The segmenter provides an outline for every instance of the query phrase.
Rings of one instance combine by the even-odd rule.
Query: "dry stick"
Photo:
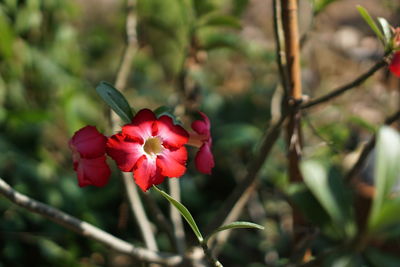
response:
[[[372,150],[374,147],[376,139],[376,135],[374,135],[364,147],[356,163],[352,168],[347,174],[345,177],[345,181],[350,182],[351,182],[352,178],[361,170],[369,154]],[[384,123],[385,125],[389,125],[400,119],[400,110],[395,113],[387,118]]]
[[[245,204],[248,200],[251,194],[256,187],[255,181],[262,166],[269,154],[273,146],[279,137],[282,125],[286,118],[286,113],[283,113],[279,121],[272,125],[265,135],[260,148],[253,161],[248,165],[246,177],[239,183],[220,209],[212,221],[208,226],[205,232],[209,234],[222,224],[231,222],[233,218],[237,218],[240,214]],[[218,236],[222,233],[221,231]]]
[[[180,213],[174,205],[170,204],[170,214],[172,222],[173,227],[173,231],[175,238],[175,242],[177,250],[179,254],[183,255],[186,249],[185,244],[186,244],[185,239],[185,234],[183,224],[182,217]],[[169,192],[171,196],[172,197],[176,200],[180,202],[181,201],[179,179],[173,178],[172,179],[168,179],[169,187]]]
[[[300,69],[300,44],[298,28],[298,13],[297,0],[281,0],[282,10],[282,21],[284,30],[286,58],[288,68],[289,76],[290,91],[287,105],[290,113],[287,128],[288,163],[288,168],[289,178],[291,182],[299,182],[303,180],[300,170],[300,166],[302,143],[300,123],[301,117],[301,113],[299,107],[302,100],[301,67]],[[304,220],[300,212],[295,208],[293,208],[293,240],[294,244],[292,253],[294,253],[298,243],[303,239],[302,232],[298,230],[304,224]]]
[[[332,90],[333,91],[323,96],[319,97],[304,104],[299,107],[302,109],[306,109],[320,104],[328,101],[338,96],[351,89],[360,85],[377,71],[383,67],[387,65],[387,61],[386,57],[385,57],[380,60],[380,61],[373,65],[370,69],[360,76],[353,81],[336,89]]]
[[[2,179],[0,177],[0,194],[2,195],[17,205],[30,211],[45,217],[60,225],[69,229],[83,236],[101,243],[118,252],[129,255],[141,261],[158,263],[167,265],[168,266],[177,266],[183,262],[183,257],[179,255],[175,255],[168,253],[157,252],[133,246],[133,245],[114,236],[84,221],[82,221],[64,212],[29,197],[16,191]]]
[[[283,41],[283,39],[281,35],[281,27],[282,29],[281,20],[281,6],[279,5],[278,4],[277,0],[273,0],[272,4],[273,6],[273,15],[274,35],[276,51],[276,62],[278,66],[280,80],[284,90],[284,94],[285,100],[288,96],[289,92],[288,75],[286,65],[286,61],[284,64],[285,56],[286,58],[285,53],[283,49],[282,48],[281,44]]]
[[[289,122],[287,127],[289,171],[290,181],[302,181],[299,165],[301,151],[300,118],[300,113],[298,109],[298,105],[301,101],[302,97],[301,79],[300,60],[300,51],[298,27],[297,6],[297,0],[284,0],[281,2],[282,6],[282,17],[285,39],[286,60],[289,74],[289,99],[287,99],[290,110]]]
[[[127,5],[128,11],[126,25],[127,43],[116,78],[115,87],[121,91],[125,89],[129,74],[131,69],[133,57],[137,49],[136,26],[136,20],[134,12],[135,4],[135,0],[127,0]],[[141,233],[147,248],[156,251],[158,250],[157,244],[149,221],[144,210],[143,205],[140,199],[138,191],[133,181],[132,173],[122,173],[126,191],[131,208],[141,231]],[[111,125],[114,133],[118,131],[121,124],[121,119],[111,110]]]
[[[161,228],[167,235],[172,246],[173,245],[174,245],[175,238],[173,229],[172,225],[168,219],[164,216],[163,212],[160,208],[155,200],[150,194],[149,192],[141,195],[148,206],[148,210],[152,215],[156,222],[157,226]]]

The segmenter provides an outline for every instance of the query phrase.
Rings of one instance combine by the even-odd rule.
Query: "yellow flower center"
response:
[[[149,155],[156,155],[162,152],[163,148],[161,139],[158,137],[151,137],[146,140],[144,145],[143,148],[145,152]]]

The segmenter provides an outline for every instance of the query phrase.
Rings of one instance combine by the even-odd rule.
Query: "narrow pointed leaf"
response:
[[[192,229],[198,240],[201,244],[203,242],[203,238],[201,233],[197,226],[197,224],[188,210],[185,206],[173,198],[168,194],[165,191],[161,190],[155,186],[153,186],[157,191],[173,205],[175,206],[184,218],[188,223]]]
[[[236,221],[220,227],[213,231],[210,235],[206,237],[206,241],[207,240],[212,236],[219,232],[226,230],[232,229],[249,228],[264,230],[264,227],[258,224],[253,223],[249,222],[241,221]]]
[[[368,12],[365,8],[359,5],[358,4],[357,8],[359,12],[365,21],[375,33],[380,40],[384,43],[385,43],[385,39],[383,34],[376,24],[375,22]]]
[[[97,92],[100,96],[116,113],[125,123],[130,123],[133,117],[132,109],[131,108],[129,104],[123,95],[109,83],[102,81],[96,88]]]

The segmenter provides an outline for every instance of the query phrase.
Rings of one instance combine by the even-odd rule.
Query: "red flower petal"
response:
[[[78,176],[78,183],[81,188],[88,185],[93,185],[99,187],[101,187],[107,184],[111,173],[110,169],[106,162],[106,156],[104,155],[98,158],[88,159],[82,158],[73,166],[77,168],[76,169]]]
[[[134,170],[134,178],[137,185],[145,192],[153,185],[155,185],[159,184],[163,182],[165,178],[165,176],[161,175],[160,170],[161,169],[157,168],[156,161],[154,158],[149,158],[145,156],[147,155],[143,155],[137,162],[136,166]]]
[[[204,135],[206,135],[208,138],[210,135],[210,122],[208,118],[204,113],[200,112],[199,113],[203,119],[204,120],[197,120],[193,122],[191,126],[193,130],[199,134]]]
[[[110,157],[114,159],[118,166],[120,170],[125,172],[129,172],[133,170],[135,165],[140,157],[144,154],[143,150],[142,145],[134,140],[130,139],[129,136],[120,133],[112,136],[108,139],[107,146],[107,153]]]
[[[103,135],[97,131],[96,127],[92,126],[86,126],[75,132],[74,136],[70,139],[69,144],[72,150],[76,150],[80,155],[81,157],[86,158],[94,158],[99,157],[105,154],[105,149],[107,138]]]
[[[132,120],[132,125],[140,127],[140,131],[134,131],[136,132],[142,136],[149,137],[149,136],[153,136],[155,135],[153,127],[154,122],[156,121],[156,117],[154,113],[151,110],[147,109],[141,109],[135,116]],[[126,131],[130,128],[124,130],[126,130]]]
[[[159,155],[157,157],[157,165],[161,170],[161,174],[168,177],[179,177],[183,175],[185,173],[186,169],[185,164],[187,160],[187,152],[186,148],[183,146],[178,149],[173,151],[166,149]]]
[[[195,165],[199,172],[206,174],[211,174],[211,170],[215,165],[213,155],[211,151],[211,143],[209,142],[205,142],[202,146],[197,153],[195,157]]]
[[[186,130],[182,127],[178,125],[174,125],[171,117],[164,115],[163,115],[156,121],[155,128],[157,130],[156,135],[160,137],[163,141],[163,145],[168,147],[177,148],[181,147],[182,146],[188,142],[189,136],[189,135]]]
[[[390,64],[389,66],[389,70],[395,75],[398,77],[400,77],[400,51],[394,54]]]
[[[134,140],[135,140],[140,143],[143,144],[146,139],[150,136],[146,131],[144,131],[138,126],[132,124],[128,124],[124,126],[123,125],[122,132],[123,134],[128,135]]]

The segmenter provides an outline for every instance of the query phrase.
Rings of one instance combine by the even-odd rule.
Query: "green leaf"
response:
[[[380,226],[378,224],[380,215],[383,211],[382,209],[385,202],[389,201],[389,196],[392,192],[400,172],[400,136],[396,131],[389,127],[382,127],[378,133],[376,149],[375,174],[374,172],[376,193],[373,201],[372,208],[369,219],[369,226],[372,228],[376,228]]]
[[[392,45],[392,32],[391,27],[387,20],[385,18],[379,17],[378,16],[378,20],[382,28],[384,34],[385,40],[385,48],[387,49],[391,49]]]
[[[133,117],[132,109],[131,108],[129,104],[123,95],[116,89],[113,86],[106,82],[102,81],[96,88],[97,93],[98,93],[103,100],[115,111],[125,123],[130,123]]]
[[[376,266],[395,267],[400,266],[400,258],[394,256],[379,250],[371,248],[368,248],[365,252],[364,254],[367,259],[372,265],[372,266]]]
[[[212,12],[200,18],[197,24],[197,27],[212,26],[217,26],[228,27],[232,28],[239,29],[241,28],[241,24],[239,19],[233,16],[222,14],[218,12]]]
[[[369,227],[370,232],[376,233],[380,233],[381,235],[381,232],[399,224],[400,222],[400,199],[393,199],[395,200],[390,200],[384,203],[379,212],[374,218]]]
[[[198,228],[196,223],[192,216],[188,210],[184,205],[172,198],[172,197],[162,190],[161,190],[155,186],[153,186],[157,191],[173,205],[175,206],[188,223],[192,229],[197,238],[200,243],[204,242],[202,241],[204,240],[200,231]]]
[[[318,163],[314,161],[306,161],[301,165],[301,169],[304,176],[304,181],[307,186],[320,203],[331,217],[333,219],[336,221],[343,221],[344,216],[333,194],[326,170]]]
[[[359,5],[357,5],[357,9],[365,21],[375,33],[380,40],[385,44],[385,39],[383,34],[376,24],[375,22],[368,12],[365,8]]]
[[[172,109],[169,107],[165,106],[161,106],[159,107],[153,111],[158,119],[160,117],[164,115],[165,115],[171,118],[172,119],[174,124],[177,125],[183,126],[183,123],[172,113]]]
[[[264,230],[264,227],[258,224],[253,223],[249,222],[241,221],[236,221],[220,227],[213,231],[210,235],[206,237],[206,241],[212,236],[219,232],[226,230],[232,229],[249,228]]]
[[[202,47],[203,48],[208,51],[215,49],[222,48],[229,48],[235,50],[239,50],[239,52],[242,48],[242,43],[240,38],[235,34],[223,32],[219,31],[220,32],[213,31],[212,32],[200,33],[199,36],[200,43]]]
[[[304,177],[304,182],[321,205],[326,211],[335,224],[339,225],[344,234],[349,237],[355,234],[355,226],[351,211],[351,201],[347,194],[347,190],[342,182],[341,177],[334,175],[329,175],[322,165],[315,161],[306,161],[300,166]]]
[[[315,15],[319,13],[324,10],[327,6],[336,1],[337,0],[316,0],[312,3],[314,3],[314,13]]]
[[[323,234],[327,236],[333,240],[340,240],[343,236],[343,232],[339,231],[337,223],[333,223],[329,215],[314,196],[306,186],[302,183],[293,183],[284,189],[298,210],[304,215],[306,219],[318,226]]]

